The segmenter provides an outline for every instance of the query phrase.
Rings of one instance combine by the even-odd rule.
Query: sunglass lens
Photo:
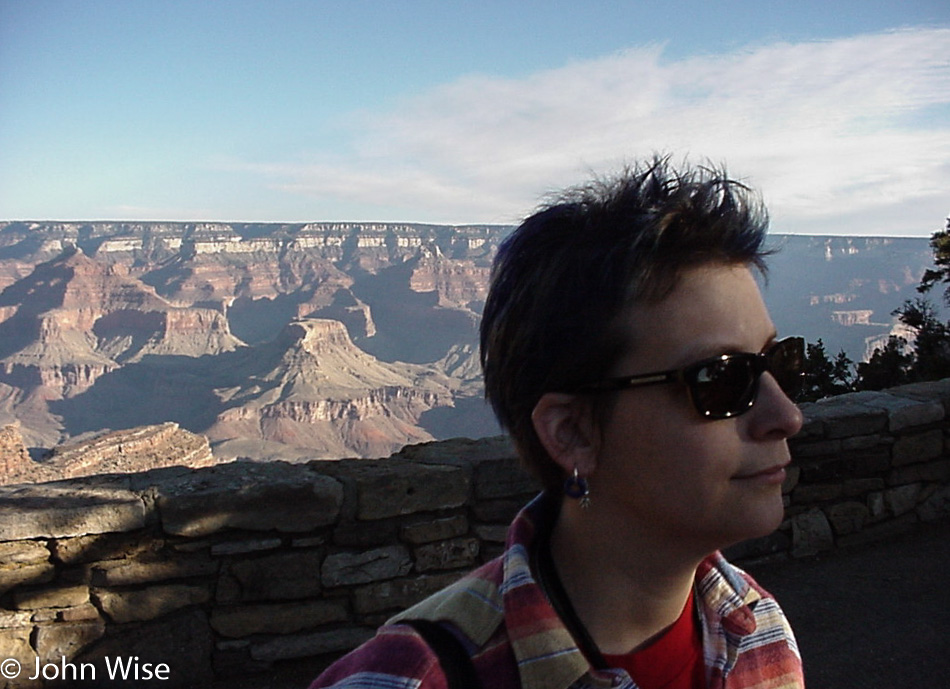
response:
[[[800,395],[803,385],[804,353],[804,339],[795,337],[783,340],[775,345],[768,353],[769,370],[785,393],[794,400]]]
[[[748,409],[754,398],[757,386],[757,377],[752,359],[739,356],[729,356],[702,366],[696,373],[692,391],[694,403],[701,413],[710,418],[724,418],[738,414]]]

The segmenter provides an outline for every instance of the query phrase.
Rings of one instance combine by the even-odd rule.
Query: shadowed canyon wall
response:
[[[304,464],[239,462],[198,469],[176,467],[0,488],[0,659],[15,659],[24,669],[18,679],[0,678],[0,687],[28,687],[37,662],[57,664],[48,673],[86,671],[104,679],[107,659],[138,657],[140,663],[167,664],[168,681],[130,681],[127,686],[197,687],[275,672],[291,663],[308,662],[316,669],[367,638],[389,616],[442,587],[502,550],[508,521],[535,492],[535,485],[520,469],[505,438],[458,440],[412,446],[385,460],[316,461]],[[901,387],[879,393],[858,393],[804,406],[806,425],[791,444],[795,462],[784,487],[787,518],[777,534],[730,549],[733,560],[798,557],[900,534],[920,523],[950,517],[950,380]]]

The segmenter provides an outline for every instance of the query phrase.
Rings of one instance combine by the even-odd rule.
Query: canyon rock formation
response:
[[[498,431],[482,401],[474,343],[492,258],[505,228],[359,224],[85,223],[0,223],[0,424],[14,424],[34,459],[77,436],[171,423],[210,439],[217,459],[385,457],[407,444],[431,440],[444,434],[480,436]],[[40,460],[35,462],[35,476],[45,476]]]
[[[12,481],[19,476],[28,476],[32,468],[32,462],[17,425],[12,424],[0,428],[0,484],[8,479]]]
[[[104,433],[93,438],[60,445],[35,462],[29,456],[21,437],[13,425],[0,430],[0,484],[9,484],[54,481],[108,473],[119,474],[177,466],[197,468],[211,466],[218,463],[212,454],[208,438],[183,430],[175,422]],[[11,456],[17,457],[15,462],[10,461]]]
[[[496,434],[499,430],[484,402],[477,348],[479,318],[487,293],[491,262],[510,227],[364,223],[130,223],[0,222],[0,428],[14,424],[37,472],[52,448],[107,432],[171,424],[208,438],[217,462],[240,458],[293,460],[386,457],[407,444],[461,436],[476,438]],[[932,257],[926,238],[775,237],[782,249],[771,261],[765,295],[780,332],[804,335],[810,343],[821,337],[832,354],[845,347],[856,361],[893,329],[892,311],[909,297]],[[19,451],[6,464],[23,462]]]

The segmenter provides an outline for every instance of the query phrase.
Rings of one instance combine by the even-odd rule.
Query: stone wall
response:
[[[119,659],[127,664],[128,686],[198,687],[278,672],[292,663],[306,662],[316,669],[370,636],[380,622],[500,552],[510,518],[535,493],[535,485],[519,470],[507,441],[502,439],[458,440],[407,448],[390,459],[258,464],[238,463],[194,470],[175,468],[0,488],[0,674],[0,687],[41,686],[28,680],[39,666],[48,678],[104,682]],[[859,393],[804,407],[806,426],[792,444],[796,463],[786,482],[787,520],[775,535],[735,547],[730,554],[737,559],[797,557],[897,534],[925,521],[950,516],[950,460],[948,454],[950,380],[899,388],[883,393]],[[15,680],[11,661],[22,664]]]

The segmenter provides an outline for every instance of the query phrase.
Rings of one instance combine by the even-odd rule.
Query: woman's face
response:
[[[603,425],[596,469],[591,474],[591,490],[598,509],[613,509],[618,519],[631,520],[656,536],[708,552],[745,539],[766,535],[778,527],[783,517],[781,486],[790,457],[786,439],[798,432],[803,421],[799,409],[783,393],[771,374],[763,374],[754,406],[742,416],[710,422],[694,409],[685,384],[672,383],[619,391],[614,407]],[[611,375],[623,376],[675,369],[702,359],[727,353],[765,351],[775,340],[776,332],[751,271],[745,265],[713,265],[685,271],[673,292],[658,303],[634,306],[625,314],[624,327],[633,346],[618,362]]]

